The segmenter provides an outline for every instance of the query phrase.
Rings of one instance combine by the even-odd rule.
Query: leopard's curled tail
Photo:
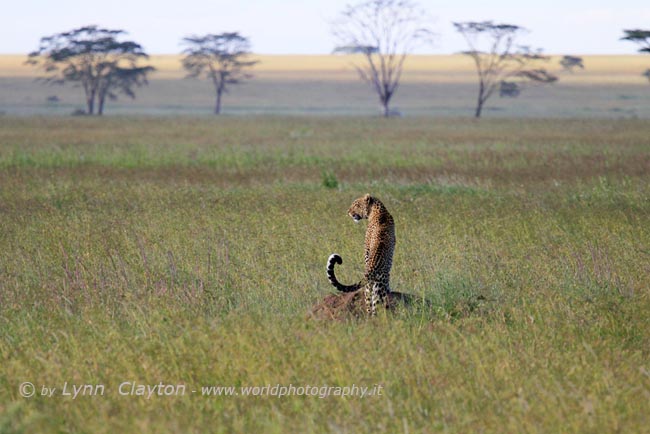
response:
[[[327,264],[327,276],[331,284],[338,290],[344,292],[353,292],[360,289],[363,285],[362,281],[352,285],[344,285],[340,283],[337,279],[335,275],[334,268],[335,264],[342,264],[342,259],[340,255],[335,253],[329,256]]]

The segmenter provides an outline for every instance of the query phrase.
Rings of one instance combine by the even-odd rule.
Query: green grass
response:
[[[636,120],[514,120],[314,118],[127,118],[86,119],[1,117],[0,128],[0,432],[599,432],[648,432],[650,386],[650,225],[650,125]],[[345,214],[351,200],[368,191],[380,197],[395,217],[398,239],[392,276],[393,289],[425,296],[432,304],[372,319],[331,324],[305,320],[309,308],[332,290],[323,272],[328,254],[338,251],[344,259],[339,278],[347,282],[361,277],[364,225],[354,225]],[[146,398],[119,395],[118,386],[126,381],[148,384],[186,384],[189,390],[211,385],[232,386],[383,386],[382,396],[364,397],[187,396]],[[105,396],[21,398],[18,385],[26,381],[60,389],[65,384],[105,384]]]

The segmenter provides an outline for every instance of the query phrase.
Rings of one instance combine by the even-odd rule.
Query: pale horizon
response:
[[[235,4],[223,1],[189,0],[182,2],[144,0],[138,1],[115,0],[108,9],[97,12],[96,4],[80,0],[64,0],[54,3],[42,0],[9,3],[3,12],[6,24],[0,28],[0,54],[17,55],[26,54],[36,49],[41,37],[92,24],[128,32],[127,38],[141,44],[150,55],[174,55],[182,50],[181,39],[187,35],[236,31],[250,38],[253,52],[260,55],[330,55],[336,43],[329,25],[349,2],[344,0],[284,1],[280,3],[269,0],[246,0]],[[497,0],[487,6],[477,0],[419,2],[431,15],[431,27],[438,35],[435,45],[421,49],[414,54],[455,54],[465,49],[464,40],[453,29],[452,22],[490,20],[524,26],[529,32],[520,39],[520,43],[541,48],[546,54],[601,55],[623,55],[636,54],[638,48],[635,44],[621,40],[623,29],[650,28],[650,4],[639,0],[624,0],[612,6],[611,1],[574,0],[570,3],[550,0],[542,6],[530,6],[514,0]]]

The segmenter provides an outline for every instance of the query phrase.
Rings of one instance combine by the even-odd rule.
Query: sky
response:
[[[331,23],[347,5],[357,1],[341,0],[181,0],[3,0],[0,30],[0,54],[24,54],[36,49],[41,37],[92,24],[107,28],[127,30],[129,40],[140,43],[148,54],[173,54],[183,50],[180,41],[184,36],[235,31],[251,39],[252,51],[259,54],[330,54],[337,43],[331,33]],[[520,41],[526,45],[542,48],[547,54],[633,54],[638,48],[632,43],[619,40],[625,29],[637,28],[650,29],[650,0],[550,0],[533,2],[522,0],[454,0],[446,1],[422,0],[418,2],[431,14],[431,28],[438,34],[434,45],[419,49],[422,54],[450,54],[466,49],[462,37],[456,33],[451,23],[455,21],[474,21],[491,20],[525,27],[529,31]]]

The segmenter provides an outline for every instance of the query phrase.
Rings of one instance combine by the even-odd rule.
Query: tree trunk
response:
[[[475,118],[480,118],[482,111],[483,105],[485,101],[484,96],[485,86],[484,88],[484,83],[481,81],[479,84],[479,92],[478,96],[476,109],[475,114]]]
[[[392,95],[388,93],[383,93],[385,94],[380,94],[380,101],[382,105],[383,109],[383,116],[387,118],[390,117],[390,109],[389,105],[390,101]]]
[[[97,113],[100,117],[103,113],[104,109],[105,98],[105,95],[101,95],[98,102],[98,109]]]
[[[484,102],[483,100],[479,98],[476,109],[475,114],[475,118],[480,118],[481,116],[483,106]]]
[[[86,113],[88,115],[92,115],[94,111],[94,107],[95,91],[92,86],[92,84],[86,79],[82,79],[82,83],[84,90],[86,101],[86,108],[87,106]]]
[[[87,109],[87,113],[88,115],[92,115],[94,114],[94,110],[95,96],[92,92],[86,96]]]
[[[216,97],[216,102],[215,109],[214,111],[215,115],[219,115],[221,112],[221,101],[223,90],[221,86],[217,88]]]

